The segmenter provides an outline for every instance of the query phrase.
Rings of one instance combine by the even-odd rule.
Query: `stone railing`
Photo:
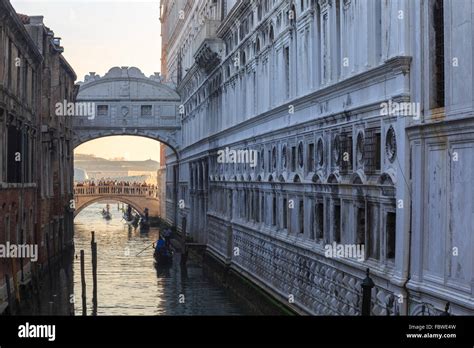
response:
[[[105,195],[130,196],[153,197],[157,197],[158,191],[156,187],[152,187],[144,186],[145,187],[137,186],[108,185],[104,186],[82,186],[74,185],[74,195],[79,196],[92,196]]]

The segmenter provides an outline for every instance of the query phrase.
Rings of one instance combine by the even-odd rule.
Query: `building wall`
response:
[[[66,209],[72,196],[72,149],[70,145],[71,133],[70,120],[54,115],[54,104],[64,99],[70,101],[74,98],[74,87],[75,74],[61,55],[62,49],[52,42],[54,34],[42,24],[42,17],[29,17],[25,15],[17,15],[9,2],[1,0],[0,10],[3,14],[0,25],[0,128],[0,243],[27,244],[37,245],[39,250],[39,261],[32,264],[29,260],[11,259],[0,259],[0,313],[5,310],[7,297],[5,279],[8,274],[14,294],[19,300],[19,288],[31,280],[32,273],[37,274],[45,265],[48,257],[55,258],[63,248],[72,243],[72,214]]]
[[[424,302],[442,312],[448,300],[454,313],[465,314],[474,312],[472,256],[473,243],[468,226],[472,196],[462,187],[470,178],[466,167],[470,165],[472,98],[472,22],[465,8],[471,8],[472,0],[449,2],[443,8],[441,1],[305,0],[301,1],[244,1],[162,2],[162,20],[167,79],[176,82],[182,99],[182,146],[179,159],[167,152],[167,216],[173,216],[177,198],[187,204],[178,214],[187,218],[187,231],[196,241],[207,243],[210,252],[284,301],[294,297],[293,305],[313,314],[356,314],[360,312],[361,291],[360,284],[368,267],[376,285],[373,298],[373,314],[415,314]],[[366,253],[364,260],[326,258],[324,246],[334,242],[345,245],[364,244]],[[257,165],[219,163],[217,152],[226,148],[238,150],[254,150],[258,155]],[[413,111],[384,112],[384,105],[415,102]],[[179,191],[173,184],[179,166]],[[454,151],[465,160],[451,161]],[[457,256],[450,256],[461,240]]]

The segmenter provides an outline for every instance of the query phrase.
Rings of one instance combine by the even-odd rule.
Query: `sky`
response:
[[[61,44],[65,50],[63,54],[75,71],[78,77],[78,81],[83,81],[86,74],[94,72],[102,76],[111,68],[115,66],[136,66],[147,76],[160,71],[161,45],[159,0],[153,0],[10,0],[13,6],[17,12],[31,16],[36,15],[43,15],[45,25],[54,31],[56,37],[62,37]],[[76,153],[94,154],[104,158],[125,157],[123,153],[127,152],[131,160],[143,160],[150,159],[159,160],[159,151],[158,142],[143,138],[128,139],[125,147],[123,139],[119,141],[116,137],[99,139],[86,144],[76,149]],[[150,146],[151,141],[155,146]]]

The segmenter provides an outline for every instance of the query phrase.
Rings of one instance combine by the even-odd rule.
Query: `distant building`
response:
[[[86,170],[79,168],[75,167],[77,168],[74,168],[74,182],[82,182],[90,179],[89,178],[89,177]]]
[[[138,181],[156,185],[157,181],[157,171],[160,166],[158,162],[151,160],[141,161],[109,160],[89,155],[78,154],[75,158],[75,167],[79,167],[86,171],[90,180],[110,179],[130,181],[130,177],[134,177]]]

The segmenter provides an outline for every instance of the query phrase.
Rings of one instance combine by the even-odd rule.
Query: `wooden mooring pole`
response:
[[[10,282],[10,278],[8,274],[5,274],[5,278],[7,294],[8,305],[9,313],[10,315],[14,315],[13,301],[12,298]]]
[[[86,294],[86,285],[85,274],[84,255],[84,250],[80,250],[80,263],[81,275],[82,295],[82,315],[85,316],[87,315],[87,311]]]
[[[182,233],[182,246],[181,261],[181,265],[185,265],[187,261],[188,256],[188,252],[186,242],[186,237],[187,221],[185,216],[184,218],[183,216],[181,225]],[[176,225],[176,229],[177,231],[177,227]]]
[[[93,231],[91,232],[92,238],[91,242],[92,260],[93,282],[93,315],[97,315],[97,244],[95,241],[95,232]]]

